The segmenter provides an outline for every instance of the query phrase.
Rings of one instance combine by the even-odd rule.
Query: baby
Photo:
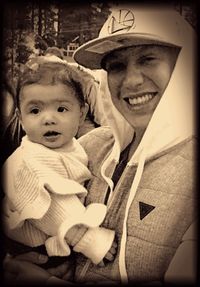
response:
[[[115,252],[116,244],[114,240],[115,231],[99,227],[105,218],[107,209],[104,204],[93,203],[85,207],[83,203],[87,192],[82,184],[91,178],[91,174],[87,167],[88,161],[87,156],[84,150],[75,138],[79,127],[84,121],[88,108],[84,96],[85,86],[79,72],[65,62],[55,56],[46,58],[41,56],[31,60],[19,80],[16,101],[16,114],[26,135],[22,139],[21,145],[16,150],[7,160],[3,166],[4,178],[4,190],[5,194],[4,205],[6,216],[4,222],[5,232],[8,237],[21,243],[33,247],[44,245],[49,256],[69,256],[72,247],[75,252],[80,252],[87,257],[95,264],[99,264],[105,258],[111,261]]]

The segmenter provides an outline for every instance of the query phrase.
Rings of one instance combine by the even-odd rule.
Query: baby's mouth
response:
[[[44,136],[45,137],[49,138],[50,137],[55,137],[59,135],[60,135],[60,133],[55,131],[49,131],[45,133]]]

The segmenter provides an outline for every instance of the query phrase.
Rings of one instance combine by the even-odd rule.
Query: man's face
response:
[[[113,102],[116,107],[133,128],[146,128],[151,118],[153,113],[159,102],[163,94],[170,79],[177,58],[178,52],[177,48],[153,45],[141,45],[119,50],[107,56],[105,60],[105,68],[108,73],[108,84],[112,99]]]

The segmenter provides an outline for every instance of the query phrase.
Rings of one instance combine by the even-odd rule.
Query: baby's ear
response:
[[[89,109],[89,106],[86,102],[84,106],[81,106],[81,110],[80,121],[79,120],[80,125],[83,123],[87,114]]]
[[[22,121],[21,113],[19,109],[17,107],[15,110],[15,113],[23,129],[24,131],[24,129]]]

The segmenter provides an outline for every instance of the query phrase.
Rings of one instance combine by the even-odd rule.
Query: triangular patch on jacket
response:
[[[143,202],[139,202],[140,217],[140,221],[141,220],[151,212],[155,207],[155,206],[150,205]]]

